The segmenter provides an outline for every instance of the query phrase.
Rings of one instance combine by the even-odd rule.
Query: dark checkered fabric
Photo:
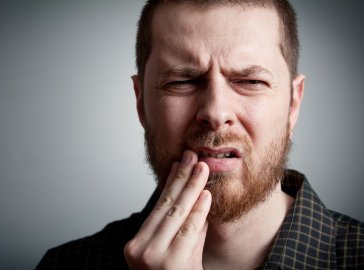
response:
[[[265,264],[263,269],[364,269],[364,224],[349,217],[329,210],[325,207],[319,198],[303,175],[295,171],[287,171],[286,176],[282,184],[283,191],[296,198],[294,205],[285,219],[282,225],[274,246]]]
[[[364,224],[351,218],[326,209],[303,175],[295,171],[287,171],[281,187],[287,193],[296,198],[294,205],[286,217],[277,236],[271,251],[261,269],[364,269]],[[48,251],[39,264],[36,269],[98,269],[102,270],[113,269],[128,269],[123,253],[123,247],[136,233],[150,212],[159,196],[158,192],[155,192],[142,212],[132,215],[126,219],[109,224],[101,231],[91,236],[64,244]]]

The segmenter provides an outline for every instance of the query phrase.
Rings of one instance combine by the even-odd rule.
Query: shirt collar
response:
[[[294,170],[286,170],[284,178],[282,182],[282,190],[291,196],[295,198],[295,202],[283,222],[272,249],[263,266],[263,269],[303,269],[307,268],[318,269],[336,269],[335,236],[335,231],[334,222],[329,212],[314,191],[304,175]],[[142,212],[146,217],[151,212],[161,193],[156,189]]]
[[[295,203],[285,218],[272,249],[264,265],[264,269],[304,269],[308,268],[317,269],[336,269],[335,240],[335,231],[334,222],[329,212],[314,191],[304,175],[296,171],[291,170],[287,170],[284,180],[282,182],[282,190],[295,198]]]

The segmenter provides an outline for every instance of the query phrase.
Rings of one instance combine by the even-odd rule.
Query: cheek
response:
[[[240,118],[250,135],[253,142],[257,147],[266,145],[270,143],[272,139],[280,135],[282,131],[286,126],[288,120],[289,100],[284,98],[261,97],[254,100],[249,101],[244,104],[245,109],[243,110]]]
[[[172,148],[180,146],[186,134],[187,130],[194,118],[194,105],[192,101],[188,100],[188,98],[184,98],[169,96],[159,97],[151,98],[149,102],[146,102],[146,116],[148,124],[153,130],[158,139],[164,141],[162,142]]]

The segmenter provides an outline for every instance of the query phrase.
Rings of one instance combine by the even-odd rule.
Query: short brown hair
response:
[[[223,4],[251,6],[270,7],[275,8],[280,19],[280,25],[281,41],[280,48],[283,56],[288,66],[291,78],[296,77],[299,55],[299,41],[298,36],[296,15],[294,10],[288,0],[148,0],[142,10],[138,25],[136,44],[136,64],[139,77],[143,81],[145,70],[145,66],[151,51],[152,45],[152,31],[151,26],[154,12],[158,6],[168,3],[187,3],[194,5],[205,7],[210,7]]]

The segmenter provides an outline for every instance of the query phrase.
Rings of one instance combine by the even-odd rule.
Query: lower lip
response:
[[[205,162],[209,167],[210,172],[214,173],[219,172],[230,172],[234,170],[238,167],[240,160],[240,158],[222,158],[222,159],[210,157],[201,157],[203,156],[199,157],[199,161]]]

